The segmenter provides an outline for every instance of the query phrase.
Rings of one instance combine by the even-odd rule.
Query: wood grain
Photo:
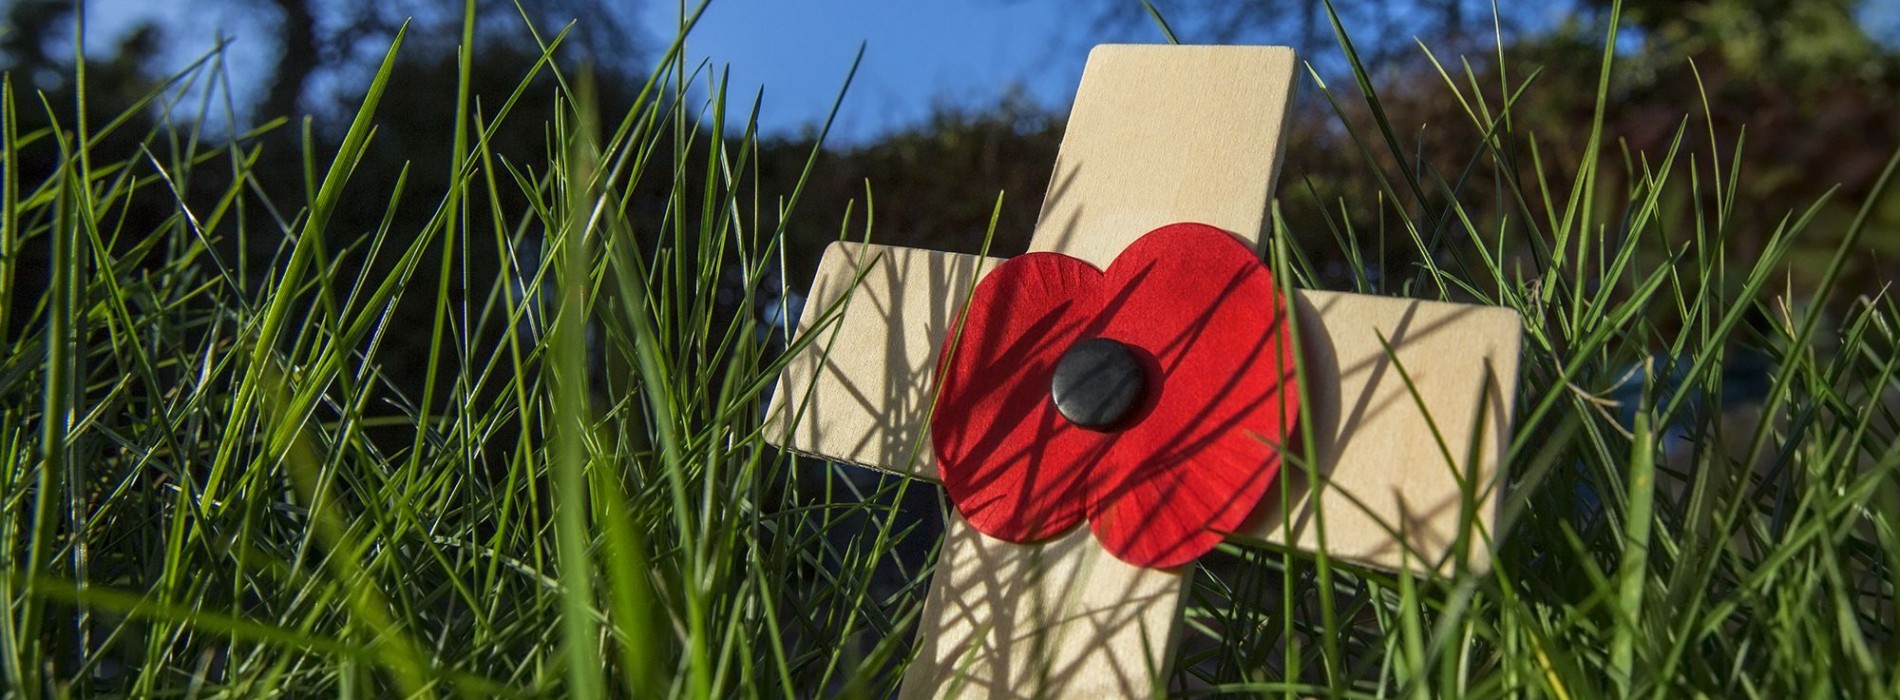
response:
[[[1285,47],[1244,47],[1105,45],[1091,51],[1029,250],[1061,252],[1103,268],[1134,239],[1159,226],[1187,220],[1226,229],[1258,249],[1262,242],[1285,134],[1284,124],[1294,87],[1295,56]]]
[[[949,514],[944,541],[917,638],[917,655],[908,669],[899,698],[1120,698],[1158,695],[1178,634],[1178,613],[1186,581],[1181,571],[1144,569],[1119,561],[1096,543],[1087,527],[1077,527],[1051,540],[1031,546],[1010,543],[978,533],[953,511]]]
[[[1515,376],[1520,331],[1514,313],[1494,309],[1318,292],[1295,294],[1296,321],[1302,330],[1317,489],[1289,462],[1286,479],[1238,536],[1312,550],[1323,519],[1329,552],[1352,562],[1385,568],[1443,568],[1462,522],[1490,523],[1495,510],[1497,464],[1514,392],[1484,381],[1487,370],[1510,386]],[[1103,46],[1091,53],[1030,249],[1065,253],[1104,268],[1131,240],[1162,224],[1193,220],[1223,228],[1259,250],[1280,157],[1295,61],[1289,49],[1252,47]],[[919,651],[904,680],[903,697],[1116,697],[1154,694],[1168,674],[1187,577],[1182,571],[1133,568],[1107,555],[1082,527],[1039,545],[1012,545],[978,534],[953,513],[917,635]],[[939,348],[975,279],[1000,261],[975,256],[840,242],[825,253],[796,337],[813,339],[782,373],[768,415],[770,435],[790,450],[935,481],[927,431]],[[1465,561],[1478,569],[1488,566],[1488,548],[1476,546]]]
[[[1519,315],[1511,309],[1316,291],[1295,292],[1293,302],[1308,390],[1306,412],[1314,445],[1281,468],[1281,497],[1270,491],[1239,536],[1317,553],[1322,517],[1328,555],[1350,562],[1390,570],[1436,570],[1448,574],[1457,564],[1459,537],[1476,538],[1492,531],[1499,499],[1499,469],[1513,413],[1522,331]],[[1492,548],[1480,540],[1462,552],[1464,565],[1478,572],[1489,571]],[[1304,466],[1309,460],[1320,483],[1313,485]]]
[[[1511,309],[1298,289],[1292,297],[1306,378],[1307,418],[1314,436],[1313,471],[1323,477],[1316,491],[1299,463],[1289,459],[1280,477],[1290,510],[1282,508],[1281,491],[1271,491],[1239,537],[1316,552],[1319,517],[1324,516],[1329,554],[1349,562],[1385,569],[1449,569],[1461,523],[1478,522],[1488,531],[1496,514],[1500,461],[1512,414],[1522,323]],[[833,329],[836,351],[826,356],[817,346],[790,359],[771,409],[781,444],[798,452],[934,481],[938,472],[926,440],[932,388],[930,374],[952,315],[967,296],[969,274],[987,271],[1002,259],[874,245],[835,244],[825,257],[806,307],[810,323],[841,301],[864,265],[869,267]],[[1465,564],[1478,572],[1489,569],[1490,548],[1476,545],[1466,553]],[[903,295],[931,283],[945,284],[937,295]],[[787,396],[807,403],[797,423]],[[1468,508],[1463,484],[1473,486]]]
[[[840,242],[831,244],[823,255],[794,338],[811,340],[802,352],[794,354],[778,378],[767,419],[775,443],[792,450],[823,458],[936,481],[938,472],[926,431],[934,394],[933,377],[942,344],[955,316],[967,300],[976,275],[987,271],[1003,260],[909,248]]]

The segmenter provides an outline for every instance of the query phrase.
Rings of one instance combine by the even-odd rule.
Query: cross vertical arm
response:
[[[1294,82],[1291,49],[1263,47],[1102,46],[1091,52],[1031,245],[1032,250],[1060,252],[1103,268],[1128,242],[1153,227],[1178,221],[1197,221],[1225,229],[1258,250],[1278,165],[1285,118]],[[997,696],[1091,697],[1153,695],[1169,671],[1178,612],[1190,568],[1166,570],[1135,567],[1105,554],[1082,527],[1044,543],[1017,545],[992,541],[966,527],[954,514],[918,633],[921,651],[903,680],[907,698],[959,692],[968,697]],[[935,468],[920,469],[924,450],[896,446],[922,445],[928,419],[933,350],[968,286],[934,284],[921,310],[897,288],[857,289],[872,310],[848,310],[825,362],[843,352],[838,372],[822,365],[790,368],[773,401],[791,405],[794,397],[809,397],[811,427],[783,416],[789,448],[822,455],[831,450],[860,464],[930,476]],[[899,263],[887,271],[869,270],[865,283],[928,275],[939,264],[983,265],[967,258],[919,258],[907,253],[877,258]],[[897,352],[862,334],[859,318],[873,319],[880,308],[922,318],[885,319],[882,330],[902,337]],[[1012,571],[1007,591],[980,584]],[[817,294],[807,300],[807,314],[824,307]],[[830,261],[853,259],[847,249]]]

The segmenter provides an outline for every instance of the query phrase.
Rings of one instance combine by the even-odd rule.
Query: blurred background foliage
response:
[[[1371,70],[1364,82],[1378,100],[1326,99],[1315,78],[1337,92],[1354,90],[1324,5],[1302,0],[1175,0],[1159,3],[1182,42],[1291,43],[1310,63],[1292,124],[1280,197],[1285,220],[1331,286],[1398,294],[1421,261],[1390,214],[1398,206],[1422,221],[1481,216],[1505,235],[1526,235],[1544,213],[1541,202],[1484,201],[1510,189],[1469,181],[1467,172],[1506,172],[1570,183],[1588,135],[1608,0],[1503,4],[1465,0],[1338,2],[1336,10]],[[1724,244],[1747,260],[1784,218],[1822,200],[1812,231],[1841,231],[1900,139],[1900,41],[1867,28],[1861,20],[1892,0],[1633,0],[1625,5],[1605,135],[1624,163],[1592,204],[1606,215],[1621,208],[1611,198],[1681,134],[1694,160],[1739,165],[1737,212]],[[259,159],[246,189],[256,215],[291,216],[311,193],[299,155],[333,153],[352,105],[322,86],[356,84],[405,21],[410,34],[370,155],[350,189],[388,193],[405,164],[414,167],[391,230],[418,231],[445,187],[455,86],[456,4],[422,1],[210,0],[253,11],[279,50],[256,94],[230,95],[225,124],[202,138],[239,140]],[[993,213],[999,218],[992,253],[1009,256],[1025,248],[1061,135],[1064,112],[1006,89],[986,107],[945,107],[927,121],[864,142],[821,150],[800,198],[804,214],[788,224],[786,288],[803,289],[825,241],[864,230],[885,243],[962,251],[979,250]],[[44,124],[46,111],[70,111],[74,4],[63,0],[13,0],[5,5],[0,64],[45,95],[20,113],[22,134]],[[559,55],[599,73],[603,111],[614,113],[644,63],[663,49],[603,0],[552,0],[525,4],[536,26],[558,28],[581,16]],[[147,69],[166,46],[162,32],[148,26],[88,55],[89,105],[97,124],[131,106],[167,79]],[[478,39],[474,88],[481,110],[493,114],[540,55],[512,2],[479,2],[485,26],[509,28]],[[1900,268],[1900,199],[1890,198],[1880,208],[1843,285],[1851,292],[1877,292]],[[544,78],[518,109],[550,111],[511,119],[490,144],[503,162],[544,163],[546,135],[532,126],[552,119],[554,84]],[[760,144],[758,193],[791,192],[823,131],[815,127],[802,135],[768,137]],[[331,250],[368,259],[354,242],[368,239],[387,215],[382,197],[346,197],[330,228]],[[1495,109],[1509,100],[1518,128],[1502,151],[1524,156],[1495,170],[1469,167],[1487,153],[1467,109]],[[97,158],[122,160],[170,116],[156,104],[100,139]],[[1139,2],[1078,7],[1078,50],[1090,27],[1143,25],[1153,20]],[[1797,299],[1837,241],[1801,240],[1787,277]],[[38,181],[58,162],[55,145],[44,138],[21,153],[22,181]],[[1401,148],[1366,147],[1354,139],[1377,133],[1368,104],[1380,105],[1390,123],[1419,125],[1394,137]],[[495,223],[467,221],[472,261],[497,261]],[[42,239],[26,241],[19,303],[37,299]],[[155,191],[127,210],[128,228],[172,214],[169,195]],[[449,282],[454,300],[486,298],[494,289],[462,289],[463,280],[498,280],[494,270],[468,270]],[[392,375],[428,365],[427,347],[389,348]],[[231,255],[266,260],[279,242],[226,239]],[[432,304],[420,298],[396,310],[395,323],[426,323]],[[201,172],[183,186],[188,201],[225,190]],[[1694,203],[1675,201],[1670,227],[1691,237]],[[35,311],[9,309],[9,332],[18,337]],[[1356,260],[1342,251],[1342,232],[1358,240],[1364,253]],[[658,212],[666,203],[635,195],[634,211]],[[1383,188],[1409,174],[1427,186],[1410,190]],[[704,87],[674,86],[695,100],[707,97]],[[413,283],[433,288],[435,271],[421,271]],[[1428,249],[1475,244],[1433,239]],[[1458,210],[1442,193],[1456,190]],[[1399,163],[1390,152],[1416,154]]]

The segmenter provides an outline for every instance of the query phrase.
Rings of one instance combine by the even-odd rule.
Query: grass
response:
[[[463,52],[450,184],[443,192],[352,191],[403,41],[397,38],[333,157],[304,156],[308,199],[268,208],[254,198],[258,133],[210,137],[179,88],[216,79],[217,56],[135,108],[165,115],[137,153],[98,153],[101,138],[130,119],[21,132],[22,110],[66,113],[7,79],[0,309],[28,309],[0,367],[1,668],[14,696],[250,696],[279,692],[357,697],[887,695],[901,673],[926,574],[900,548],[934,516],[905,506],[926,489],[840,467],[792,460],[765,444],[759,418],[780,355],[755,325],[800,192],[756,193],[756,104],[733,111],[722,80],[669,48],[631,104],[603,116],[587,75],[546,59],[521,81],[552,78],[562,87],[543,162],[508,160],[489,141],[517,101],[485,106],[469,96],[470,53]],[[1359,290],[1507,305],[1524,315],[1527,338],[1502,524],[1471,544],[1499,550],[1494,573],[1421,579],[1365,570],[1303,553],[1226,546],[1200,566],[1173,688],[1185,694],[1503,697],[1882,697],[1896,693],[1895,584],[1900,584],[1897,308],[1890,297],[1843,299],[1832,290],[1893,178],[1894,160],[1846,230],[1818,286],[1793,290],[1779,280],[1795,242],[1814,235],[1812,210],[1788,213],[1758,258],[1728,256],[1738,169],[1686,119],[1667,152],[1618,155],[1600,129],[1616,55],[1603,52],[1596,126],[1576,144],[1513,115],[1514,97],[1539,85],[1461,68],[1440,71],[1484,148],[1432,163],[1406,148],[1342,28],[1355,91],[1314,83],[1333,106],[1363,99],[1383,128],[1356,142],[1380,190],[1387,232],[1334,226],[1338,250],[1304,250],[1280,236],[1274,260],[1298,286],[1312,286],[1317,256],[1385,260],[1372,241],[1405,241],[1423,264],[1358,280]],[[347,197],[395,210],[404,198],[427,198],[434,214],[421,231],[345,236],[325,228]],[[384,359],[394,336],[426,332],[430,352],[419,400],[404,397]],[[23,245],[48,247],[45,297],[15,299]],[[480,266],[474,231],[494,231],[497,276],[452,294],[451,276]],[[172,198],[170,214],[151,228],[125,228],[133,201],[156,190]],[[433,312],[428,329],[392,326],[391,308],[418,295]],[[33,148],[58,153],[52,176],[22,180],[17,164]],[[1560,172],[1550,150],[1575,148],[1587,167]],[[224,182],[212,197],[182,196],[191,180]],[[869,213],[840,223],[840,237],[871,231]],[[539,33],[544,59],[559,56],[562,34]],[[729,308],[713,292],[737,278],[741,293]],[[407,283],[432,264],[438,287]]]

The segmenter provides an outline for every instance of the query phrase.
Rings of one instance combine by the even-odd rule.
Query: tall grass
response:
[[[0,368],[1,667],[14,695],[252,696],[277,692],[358,697],[888,695],[902,671],[928,570],[905,567],[898,543],[934,516],[901,508],[906,483],[783,456],[764,443],[760,420],[780,349],[758,325],[800,192],[757,192],[757,101],[734,110],[723,80],[670,45],[633,101],[605,114],[586,73],[563,69],[560,33],[533,33],[544,54],[505,104],[480,104],[469,92],[474,2],[467,2],[450,184],[441,192],[361,192],[347,187],[368,150],[402,39],[396,38],[335,154],[305,154],[306,202],[257,201],[258,133],[208,136],[185,88],[218,79],[217,56],[134,108],[164,115],[137,153],[98,153],[101,136],[131,120],[20,132],[20,110],[65,113],[6,80],[0,309],[30,309]],[[1228,546],[1204,562],[1186,616],[1187,638],[1171,687],[1185,694],[1508,697],[1892,695],[1896,688],[1895,589],[1900,570],[1895,304],[1889,298],[1841,299],[1831,289],[1891,182],[1891,164],[1813,289],[1778,283],[1792,243],[1814,233],[1810,211],[1789,212],[1757,259],[1726,255],[1739,170],[1688,118],[1665,153],[1617,154],[1600,128],[1617,55],[1604,49],[1595,129],[1584,135],[1543,133],[1511,111],[1537,75],[1442,69],[1483,149],[1428,158],[1408,148],[1341,28],[1353,91],[1313,82],[1333,106],[1363,99],[1382,127],[1356,142],[1382,197],[1387,232],[1334,228],[1338,251],[1308,251],[1279,236],[1274,260],[1300,285],[1314,285],[1316,256],[1380,261],[1374,241],[1404,241],[1423,264],[1358,278],[1359,291],[1475,301],[1518,309],[1528,332],[1503,519],[1480,544],[1500,551],[1493,573],[1416,580],[1297,553]],[[535,79],[561,86],[543,162],[511,162],[489,142]],[[421,196],[435,212],[421,231],[327,229],[345,196],[388,208]],[[384,360],[392,337],[424,333],[430,352],[420,397],[404,397]],[[49,248],[45,297],[16,305],[23,244]],[[171,197],[172,213],[150,231],[123,228],[131,202],[154,189]],[[494,232],[497,276],[449,289],[480,252],[470,221]],[[16,165],[30,148],[57,151],[57,172],[23,182]],[[392,308],[418,294],[433,312],[428,328],[392,326]],[[1559,171],[1551,149],[1577,149],[1582,168]],[[873,230],[867,216],[834,223],[843,237]],[[192,179],[223,183],[210,197],[186,196]],[[408,283],[426,265],[440,272],[435,288]],[[267,260],[251,259],[254,241],[276,242]]]

